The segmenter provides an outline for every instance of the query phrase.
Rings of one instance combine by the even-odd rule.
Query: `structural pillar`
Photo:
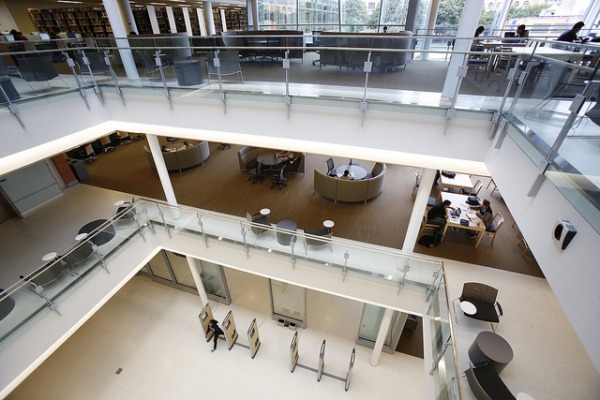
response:
[[[412,252],[418,239],[418,233],[419,233],[424,214],[433,184],[436,173],[436,169],[425,169],[422,175],[420,184],[418,188],[408,227],[406,233],[402,249],[404,251]]]
[[[160,28],[159,26],[155,8],[153,5],[146,5],[152,29],[152,33],[155,34],[160,34]]]
[[[381,322],[379,330],[373,350],[370,360],[370,364],[373,366],[377,366],[387,335],[392,319],[393,313],[393,309],[386,308]]]
[[[471,46],[476,28],[477,28],[483,5],[483,0],[466,0],[465,2],[456,36],[457,36],[454,46],[454,52],[469,52]],[[447,71],[442,93],[442,97],[453,99],[459,80],[457,73],[464,63],[464,58],[468,55],[453,53],[451,56],[449,65]]]
[[[416,34],[416,23],[418,15],[419,4],[419,0],[409,0],[405,28],[406,31],[410,31]]]
[[[139,76],[127,37],[127,32],[125,26],[126,18],[122,15],[120,7],[116,0],[103,0],[103,4],[113,31],[113,33],[126,74],[130,82],[139,84],[140,82]]]
[[[157,135],[151,134],[146,134],[146,136],[152,155],[161,184],[167,200],[168,204],[175,206],[178,206],[172,184],[166,167]]]
[[[117,0],[118,5],[121,15],[123,21],[125,25],[127,33],[136,32],[134,33],[139,34],[139,33],[129,1],[130,0]]]
[[[435,27],[438,12],[439,8],[440,0],[432,0],[427,21],[426,28],[426,35],[433,35],[434,33],[433,31]],[[426,39],[424,42],[423,49],[425,52],[422,55],[422,59],[426,61],[429,57],[429,53],[425,50],[430,50],[432,39]]]
[[[166,8],[168,23],[169,21],[170,33],[177,33],[177,29],[174,15],[172,6],[167,6]]]
[[[206,25],[207,35],[209,36],[214,35],[217,33],[216,32],[213,13],[212,6],[212,2],[206,2],[203,3],[204,18]]]
[[[247,0],[246,3],[248,18],[248,26],[250,30],[259,30],[258,4],[258,0]]]
[[[188,263],[190,270],[201,300],[201,304],[204,305],[208,303],[208,298],[201,279],[202,267],[199,260],[192,257],[186,256],[186,259]]]

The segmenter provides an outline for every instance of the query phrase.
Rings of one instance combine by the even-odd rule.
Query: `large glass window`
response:
[[[311,33],[313,31],[337,31],[339,26],[339,4],[338,0],[298,0],[298,7],[299,29],[307,33]]]
[[[296,19],[297,19],[296,11],[297,4],[296,0],[258,0],[258,5],[259,23],[262,30],[291,29],[296,29],[297,23]]]

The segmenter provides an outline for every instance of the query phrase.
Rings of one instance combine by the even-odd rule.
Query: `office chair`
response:
[[[480,283],[472,282],[468,282],[464,284],[461,295],[457,300],[461,303],[468,303],[465,305],[460,305],[464,315],[470,318],[490,322],[493,331],[495,331],[494,323],[499,324],[499,317],[503,315],[503,310],[501,306],[497,301],[498,290],[490,286]]]
[[[360,167],[361,167],[361,164],[359,163],[354,163],[352,159],[349,159],[349,164],[347,165],[354,165]]]
[[[479,178],[471,190],[466,189],[462,189],[462,193],[466,195],[477,197],[483,185],[482,186],[482,182]]]
[[[332,158],[330,158],[326,160],[327,168],[327,175],[332,176],[336,175],[335,173],[335,169],[334,162]]]
[[[253,184],[257,182],[263,182],[265,178],[263,175],[263,163],[261,160],[256,166],[256,168],[254,172],[252,172],[250,178],[247,180],[251,180]]]
[[[275,172],[272,176],[272,180],[271,189],[273,189],[276,187],[280,190],[283,188],[287,187],[287,184],[283,182],[286,180],[285,174],[286,166],[287,165],[283,165],[283,166],[280,170]]]
[[[104,136],[100,138],[100,142],[102,146],[102,150],[106,153],[110,151],[113,151],[115,148],[110,138],[106,136]]]

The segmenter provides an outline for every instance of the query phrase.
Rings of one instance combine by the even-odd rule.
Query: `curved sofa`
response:
[[[330,176],[316,169],[314,171],[314,191],[325,197],[333,200],[337,203],[338,201],[347,202],[359,202],[361,201],[365,203],[369,200],[379,195],[382,191],[386,168],[386,164],[378,163],[377,162],[372,172],[372,176],[361,180],[348,180]]]
[[[389,34],[355,33],[323,32],[319,37],[319,46],[328,48],[319,50],[320,56],[320,67],[331,65],[352,68],[363,68],[365,62],[367,61],[368,53],[367,49],[371,49],[372,53],[371,60],[373,68],[376,68],[385,72],[401,67],[405,69],[409,58],[409,52],[403,52],[377,51],[377,49],[396,50],[409,50],[413,48],[413,43],[412,32],[407,31]],[[365,49],[365,51],[353,50],[358,48]]]
[[[210,149],[207,141],[203,141],[195,144],[191,147],[173,152],[163,152],[162,154],[168,171],[181,171],[204,163],[210,156]],[[145,146],[144,148],[150,167],[156,169],[155,163],[150,150]]]

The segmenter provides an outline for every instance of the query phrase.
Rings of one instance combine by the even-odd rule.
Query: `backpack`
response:
[[[426,247],[430,248],[438,245],[441,241],[441,235],[440,230],[436,228],[437,229],[427,229],[423,235],[419,239],[417,243]]]

